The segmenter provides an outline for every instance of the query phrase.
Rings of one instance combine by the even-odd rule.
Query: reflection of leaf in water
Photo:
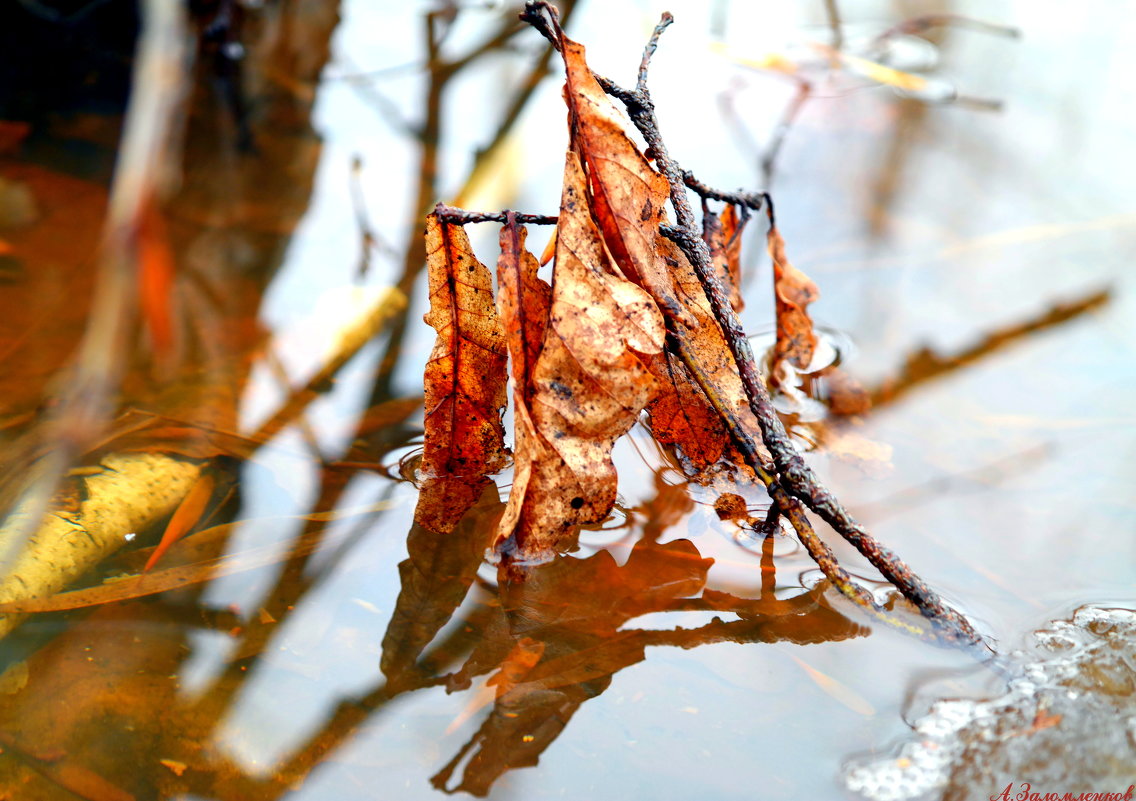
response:
[[[449,735],[475,714],[476,711],[511,691],[542,658],[545,648],[545,642],[528,637],[521,637],[502,661],[499,670],[491,676],[469,702],[463,712],[456,717],[446,729],[444,734]]]
[[[967,367],[973,363],[1002,349],[1031,334],[1077,319],[1109,303],[1113,294],[1112,289],[1103,289],[1068,301],[1053,303],[1050,308],[1023,322],[1004,326],[984,334],[981,340],[955,354],[943,356],[924,346],[910,353],[898,372],[870,391],[872,407],[876,407],[894,402],[901,396],[929,381]]]
[[[451,677],[450,689],[468,687],[471,677],[502,667],[499,676],[510,673],[489,714],[473,737],[432,779],[435,788],[486,796],[495,781],[510,769],[536,765],[540,755],[554,741],[583,702],[604,692],[616,672],[644,660],[648,646],[672,646],[688,649],[715,642],[789,642],[804,644],[845,639],[869,632],[830,607],[825,597],[827,581],[794,598],[779,600],[772,595],[772,580],[766,582],[761,599],[748,599],[710,590],[692,599],[704,586],[712,560],[702,558],[691,541],[679,540],[662,545],[640,539],[622,567],[605,550],[585,559],[564,558],[529,569],[514,567],[502,570],[502,614],[483,627],[483,637],[460,671]],[[666,630],[620,630],[628,620],[646,614],[672,610],[733,612],[742,619],[728,622],[717,619],[699,628]],[[504,583],[512,571],[524,570],[523,581]],[[456,787],[447,786],[463,761],[462,779]],[[469,707],[452,725],[454,729],[468,718]],[[528,657],[517,670],[518,650]]]
[[[684,540],[661,545],[640,541],[622,568],[606,550],[585,559],[563,558],[526,570],[524,580],[503,585],[502,600],[510,626],[496,631],[503,638],[495,643],[483,643],[469,659],[483,659],[490,652],[507,655],[501,659],[502,673],[517,645],[524,641],[526,654],[540,653],[542,660],[532,667],[526,663],[525,679],[498,696],[489,716],[463,749],[431,780],[435,787],[444,788],[459,763],[475,747],[456,790],[484,796],[497,778],[512,768],[536,765],[540,754],[554,741],[581,703],[605,690],[614,671],[643,658],[643,645],[608,669],[601,667],[589,677],[564,681],[551,690],[534,684],[529,679],[542,673],[543,659],[558,661],[582,652],[588,660],[589,649],[603,642],[623,642],[627,636],[615,634],[620,625],[636,616],[665,608],[673,599],[691,595],[703,588],[712,560],[701,559],[694,545]],[[469,662],[460,671],[468,676],[481,669],[470,669]]]
[[[448,533],[433,532],[414,522],[407,538],[408,558],[399,564],[401,587],[395,608],[382,642],[381,669],[392,684],[412,674],[418,657],[463,601],[489,546],[492,530],[489,519],[502,508],[496,488],[488,482],[478,505]]]
[[[493,298],[491,275],[487,267],[475,258],[463,227],[442,222],[433,214],[427,218],[426,237],[430,308],[424,319],[438,334],[425,370],[425,441],[421,468],[425,481],[414,519],[421,525],[443,534],[451,530],[465,511],[477,500],[486,483],[479,478],[504,466],[506,459],[501,413],[506,401],[506,343]]]
[[[507,583],[502,589],[502,601],[514,634],[531,634],[555,627],[598,636],[611,636],[624,623],[634,617],[663,609],[671,599],[694,595],[703,588],[712,559],[702,559],[693,544],[685,539],[662,545],[641,541],[635,545],[625,565],[619,566],[608,551],[600,551],[585,559],[561,559],[527,571],[523,581]]]
[[[558,737],[581,704],[606,689],[610,678],[591,687],[577,684],[555,690],[512,690],[497,700],[489,716],[474,736],[431,780],[433,786],[449,793],[464,792],[477,796],[485,796],[498,778],[511,769],[536,766],[543,751]],[[458,765],[473,748],[477,749],[465,764],[460,785],[451,788],[446,786]]]

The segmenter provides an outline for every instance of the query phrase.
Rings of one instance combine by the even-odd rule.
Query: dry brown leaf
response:
[[[624,130],[623,117],[596,81],[587,65],[583,46],[564,37],[561,46],[567,74],[566,98],[570,111],[572,141],[587,168],[592,211],[608,251],[623,274],[647,291],[667,316],[692,332],[707,363],[732,404],[746,398],[729,353],[693,270],[670,241],[661,238],[657,228],[666,221],[665,203],[669,195],[669,184],[650,164]],[[661,395],[650,407],[653,428],[659,441],[677,444],[699,470],[718,460],[727,446],[728,436],[722,423],[676,359],[660,354],[648,362],[652,372],[661,381]],[[757,432],[756,423],[743,403],[739,410]],[[680,261],[687,270],[675,270]],[[727,257],[723,256],[723,267],[728,270]]]
[[[656,440],[662,444],[678,446],[685,465],[692,473],[700,473],[721,459],[728,443],[728,432],[700,389],[694,382],[680,359],[669,351],[654,358],[650,364],[652,370],[660,380],[663,390],[648,407],[650,419],[649,426]]]
[[[537,276],[538,265],[525,246],[527,231],[523,226],[517,227],[515,221],[502,227],[500,238],[501,253],[498,264],[498,304],[510,354],[511,370],[514,382],[515,460],[514,478],[509,503],[499,524],[499,532],[512,532],[516,528],[522,508],[521,501],[527,494],[534,469],[559,467],[559,461],[536,432],[528,407],[533,372],[542,347],[549,320],[552,288]],[[549,242],[554,248],[557,244],[558,238],[554,236]],[[543,490],[538,486],[532,489],[538,494]]]
[[[709,248],[715,269],[723,286],[727,290],[731,305],[736,312],[740,312],[744,307],[740,289],[741,278],[740,263],[741,229],[736,208],[731,204],[726,207],[720,215],[711,214],[704,206],[703,227],[703,238]]]
[[[523,559],[543,559],[572,542],[578,524],[605,519],[615,502],[616,474],[611,459],[611,447],[631,426],[658,388],[643,359],[662,350],[665,334],[661,314],[645,291],[613,273],[602,239],[589,212],[583,168],[576,153],[567,152],[549,320],[539,356],[533,365],[526,396],[516,409],[518,472],[530,470],[526,480],[515,482],[497,536],[497,548]]]
[[[777,336],[772,359],[771,372],[775,375],[781,361],[786,360],[799,369],[806,369],[811,362],[817,341],[810,318],[807,313],[807,306],[819,297],[819,289],[808,277],[789,262],[785,252],[785,244],[776,226],[771,226],[767,236],[768,246],[773,265]]]
[[[430,308],[423,319],[439,332],[425,370],[425,437],[421,468],[424,481],[414,519],[432,530],[450,530],[481,493],[485,474],[503,468],[506,458],[501,414],[506,402],[506,342],[493,299],[491,273],[473,254],[463,227],[444,223],[433,213],[427,219],[426,237]]]
[[[746,521],[750,516],[745,499],[735,493],[724,493],[715,500],[714,509],[716,514],[720,520]]]
[[[515,401],[521,405],[534,366],[540,353],[548,323],[552,289],[548,283],[538,277],[538,262],[526,248],[527,229],[514,223],[502,226],[499,239],[501,253],[498,264],[498,306],[511,360],[511,371],[515,384]],[[555,234],[550,241],[554,246],[557,240]]]
[[[616,265],[625,276],[647,290],[661,307],[687,324],[691,323],[676,300],[676,289],[670,273],[659,268],[655,245],[659,224],[666,221],[665,204],[669,196],[669,183],[649,163],[626,132],[622,115],[596,81],[585,59],[585,47],[563,36],[562,51],[567,77],[565,98],[570,110],[571,140],[586,168],[590,191],[590,206],[604,241]]]
[[[744,459],[735,451],[726,428],[700,388],[696,385],[683,364],[674,356],[654,358],[650,366],[666,388],[649,407],[652,432],[659,442],[678,446],[694,471],[703,470],[724,456],[744,470]],[[683,253],[671,241],[658,236],[658,259],[675,277],[680,300],[688,315],[696,321],[695,326],[682,333],[699,363],[708,376],[718,395],[733,412],[756,444],[761,442],[760,429],[749,407],[747,397],[731,353],[695,272]],[[771,462],[766,455],[762,461]]]

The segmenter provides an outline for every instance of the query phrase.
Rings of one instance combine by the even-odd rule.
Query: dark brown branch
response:
[[[674,20],[673,16],[668,12],[664,12],[659,22],[653,30],[641,60],[636,87],[636,93],[647,94],[647,80],[649,64],[657,47],[658,41],[661,35]]]
[[[715,391],[713,383],[683,336],[673,333],[668,339],[672,349],[676,350],[695,381],[718,414],[748,465],[753,469],[764,485],[773,502],[767,524],[775,525],[776,516],[783,515],[789,520],[803,546],[825,576],[844,595],[879,621],[927,641],[935,642],[938,638],[935,633],[911,624],[893,615],[876,603],[871,593],[859,586],[839,563],[831,550],[815,532],[800,501],[788,493],[763,463],[756,445],[727,402]]]
[[[507,211],[495,212],[473,212],[439,203],[435,207],[434,212],[441,221],[459,225],[488,222],[506,223],[510,213],[517,224],[555,225],[558,220],[557,216],[526,214]]]
[[[759,211],[771,206],[771,198],[767,192],[727,192],[715,189],[698,180],[689,170],[683,170],[681,174],[685,185],[694,191],[702,198],[717,200],[751,209],[755,211]]]

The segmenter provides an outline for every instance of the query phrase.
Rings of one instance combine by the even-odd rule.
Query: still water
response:
[[[840,2],[846,52],[867,54],[871,37],[918,14],[947,12],[1018,28],[1020,39],[957,25],[902,39],[895,65],[933,80],[924,97],[963,96],[951,105],[898,94],[808,43],[832,43],[823,3],[578,3],[567,25],[597,71],[630,84],[645,39],[665,6],[677,16],[652,65],[652,89],[669,151],[707,183],[771,190],[793,261],[822,289],[812,315],[842,345],[843,365],[874,394],[872,412],[831,424],[809,460],[857,517],[996,642],[1005,670],[880,629],[831,591],[793,538],[760,539],[714,513],[720,488],[688,484],[676,462],[639,426],[615,447],[621,496],[611,520],[582,534],[579,550],[537,570],[526,586],[500,590],[483,550],[512,478],[506,470],[454,533],[443,538],[414,526],[413,458],[421,445],[421,375],[435,332],[423,324],[421,213],[439,199],[477,209],[555,212],[566,136],[557,63],[497,138],[540,52],[540,38],[525,30],[447,79],[426,69],[426,11],[442,32],[450,4],[350,1],[244,5],[238,39],[209,33],[187,90],[176,177],[161,212],[175,269],[173,350],[160,358],[137,322],[114,409],[161,416],[133,427],[120,416],[79,464],[96,466],[115,453],[158,452],[236,487],[214,516],[210,537],[173,548],[165,564],[197,577],[184,589],[67,613],[33,616],[0,644],[0,796],[16,799],[431,799],[443,792],[532,799],[840,799],[865,786],[862,768],[893,757],[937,699],[1003,697],[1008,674],[1058,681],[1041,656],[1011,657],[1079,609],[1133,608],[1136,547],[1133,484],[1136,292],[1128,265],[1136,248],[1131,91],[1136,15],[1119,2]],[[0,129],[0,435],[8,477],[35,462],[35,432],[71,375],[68,361],[87,324],[97,250],[119,140],[131,44],[107,41],[96,10],[74,19],[38,19],[44,42],[66,28],[79,69],[6,94]],[[1041,726],[1054,741],[1047,791],[1114,790],[1136,762],[1131,736],[1116,740],[1117,773],[1084,773],[1055,724]],[[1010,761],[988,776],[976,767],[990,756],[954,743],[951,798],[988,798],[1035,770]],[[377,336],[313,392],[298,392],[391,286],[406,291],[408,307],[384,311]],[[747,331],[772,329],[769,267],[759,235],[743,242]],[[446,30],[440,57],[455,61],[497,31],[503,11],[470,4]],[[767,176],[760,165],[798,83],[752,65],[773,53],[813,84]],[[1080,643],[1077,689],[1131,696],[1131,661],[1094,671],[1103,651]],[[139,570],[149,553],[124,551],[83,579],[83,586]],[[847,567],[870,582],[875,575],[853,551],[822,530]],[[243,560],[203,581],[193,566],[229,553]],[[476,251],[493,263],[496,226],[470,231]],[[902,792],[877,798],[941,797],[942,780]],[[738,487],[751,508],[764,508],[759,487]],[[244,48],[238,78],[220,55]],[[161,531],[140,531],[133,544],[154,545]],[[1114,707],[1099,725],[1125,725]],[[48,71],[43,51],[24,66]],[[531,232],[538,253],[548,232]]]

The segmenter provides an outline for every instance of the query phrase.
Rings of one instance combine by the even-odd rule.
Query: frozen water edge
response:
[[[1004,695],[984,700],[940,700],[915,724],[912,738],[902,744],[895,755],[852,760],[844,767],[842,780],[849,792],[872,801],[948,801],[996,796],[1009,784],[1014,798],[1028,781],[1032,793],[1056,793],[1123,792],[1136,774],[1136,611],[1087,605],[1077,610],[1071,620],[1058,620],[1033,633],[1037,651],[1023,658],[1019,674],[1008,682]]]

